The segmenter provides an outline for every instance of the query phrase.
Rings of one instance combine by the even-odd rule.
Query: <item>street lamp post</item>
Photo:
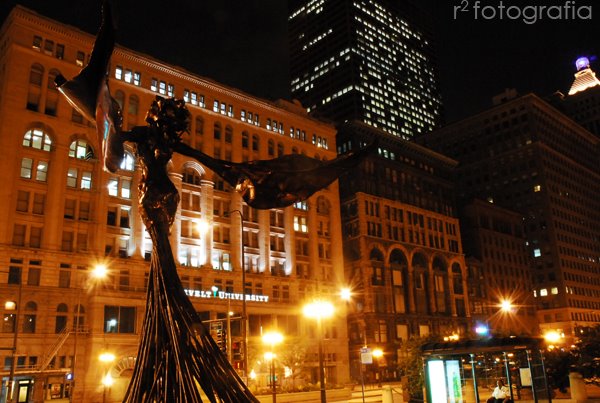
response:
[[[274,350],[275,344],[279,344],[283,340],[283,336],[279,333],[274,331],[272,332],[268,332],[263,335],[263,342],[271,346],[270,359],[271,363],[270,368],[271,383],[272,395],[272,402],[276,403],[276,392],[275,369],[275,355]]]
[[[115,355],[109,352],[105,352],[99,355],[99,359],[105,366],[104,370],[105,374],[102,379],[103,391],[103,403],[106,403],[107,390],[113,385],[114,381],[110,373],[106,368],[107,366],[115,360]]]
[[[246,296],[245,290],[246,282],[245,254],[244,235],[244,214],[239,210],[235,209],[228,212],[231,213],[237,213],[240,218],[240,231],[241,235],[240,239],[241,245],[241,258],[242,280],[242,321],[241,325],[243,362],[243,369],[244,379],[247,383],[248,371],[248,359],[247,328]]]
[[[73,402],[74,393],[76,381],[75,376],[76,363],[77,359],[78,339],[78,333],[80,332],[81,300],[82,285],[80,283],[77,275],[76,282],[76,286],[78,287],[77,296],[77,304],[75,313],[74,336],[73,357],[71,361],[72,368],[71,369],[71,384],[69,394],[69,402]],[[108,272],[106,265],[102,264],[96,264],[91,272],[91,278],[98,280],[105,278]]]
[[[303,311],[305,316],[307,317],[316,319],[317,323],[318,350],[319,362],[319,373],[320,391],[321,403],[326,403],[326,391],[324,367],[323,356],[323,342],[322,319],[327,318],[333,315],[334,309],[333,305],[329,302],[325,301],[316,301],[305,306]]]
[[[16,304],[10,300],[5,303],[5,309],[8,309],[9,305],[15,310],[15,317],[13,323],[14,327],[12,349],[12,358],[8,382],[7,385],[7,402],[14,402],[16,393],[14,385],[15,383],[15,378],[17,354],[17,348],[19,328],[19,318],[21,311],[22,289],[22,269],[19,267],[18,276],[18,284],[19,284]]]

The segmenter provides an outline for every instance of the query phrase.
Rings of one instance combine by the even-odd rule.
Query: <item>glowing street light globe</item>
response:
[[[505,312],[511,312],[513,306],[510,300],[502,300],[500,306],[502,311]]]
[[[313,318],[324,318],[331,317],[334,312],[334,306],[330,302],[324,301],[315,301],[315,302],[305,305],[303,309],[303,313],[306,317]]]

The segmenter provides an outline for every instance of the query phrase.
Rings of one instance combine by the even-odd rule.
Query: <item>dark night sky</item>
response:
[[[180,0],[119,0],[115,2],[119,28],[118,42],[125,46],[267,99],[288,98],[287,9],[286,0],[226,0],[212,1]],[[522,21],[475,18],[473,8],[477,0],[462,0],[470,11],[458,12],[454,20],[454,7],[462,4],[460,0],[421,0],[431,9],[438,48],[441,87],[448,122],[489,107],[491,97],[506,88],[515,88],[521,93],[534,92],[545,95],[559,89],[566,92],[572,80],[575,58],[580,55],[600,56],[600,3],[592,10],[592,20],[574,20],[563,14],[563,20],[546,20],[527,25]],[[60,21],[73,25],[94,34],[99,24],[100,0],[0,0],[0,18],[4,19],[8,12],[17,3]],[[564,0],[523,1],[519,0],[481,0],[479,6],[529,6],[574,4],[578,7],[594,4],[589,0],[568,1]],[[593,66],[600,72],[600,62],[593,62]]]

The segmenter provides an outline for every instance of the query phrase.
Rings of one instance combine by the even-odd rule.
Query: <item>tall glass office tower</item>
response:
[[[441,99],[438,88],[436,66],[432,53],[432,45],[426,21],[419,10],[406,1],[378,0],[289,0],[289,19],[291,86],[292,95],[302,103],[315,116],[328,118],[340,123],[349,120],[358,120],[405,139],[430,131],[439,124],[441,117]]]

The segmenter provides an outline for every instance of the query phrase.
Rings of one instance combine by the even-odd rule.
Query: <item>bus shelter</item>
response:
[[[508,337],[506,338],[493,338],[436,343],[426,343],[422,348],[427,400],[430,403],[473,403],[486,402],[491,395],[498,379],[502,379],[505,385],[509,388],[513,402],[551,402],[551,393],[547,379],[542,352],[543,342],[542,338]]]

